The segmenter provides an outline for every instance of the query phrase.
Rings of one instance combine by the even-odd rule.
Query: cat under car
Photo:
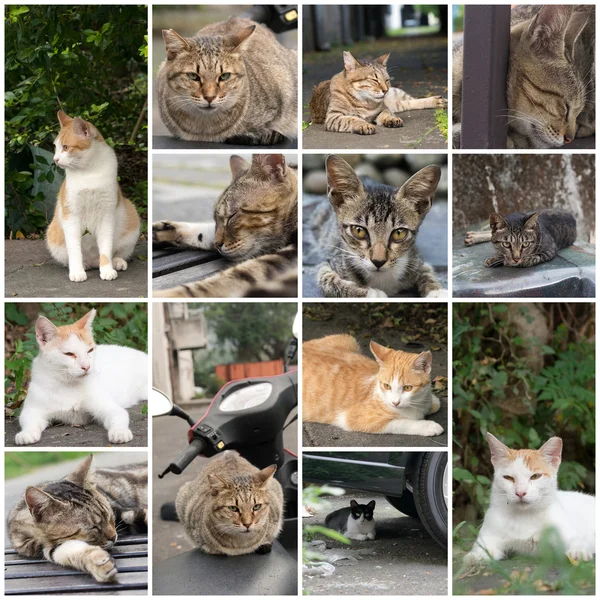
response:
[[[376,536],[376,526],[374,516],[374,512],[376,501],[372,500],[366,504],[360,504],[355,500],[350,500],[350,506],[341,508],[327,515],[325,519],[325,527],[332,529],[341,533],[349,539],[359,541],[374,540]]]

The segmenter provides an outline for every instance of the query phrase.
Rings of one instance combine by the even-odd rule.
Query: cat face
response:
[[[359,523],[366,521],[372,521],[374,517],[374,510],[376,503],[374,500],[365,505],[359,504],[354,500],[351,500],[350,505],[352,518]]]
[[[494,467],[493,494],[499,495],[503,501],[522,510],[533,508],[548,501],[553,495],[557,488],[557,475],[561,460],[562,446],[562,440],[557,437],[550,438],[539,450],[511,450],[488,432],[487,436],[490,447],[492,463]]]
[[[370,348],[379,365],[377,389],[378,394],[385,404],[392,408],[406,408],[417,405],[424,396],[429,394],[431,381],[430,377],[432,361],[432,355],[429,351],[418,354],[414,354],[390,349],[371,341]]]
[[[268,495],[266,487],[276,471],[276,465],[272,465],[251,476],[243,476],[223,478],[212,474],[208,476],[212,494],[212,511],[217,529],[222,533],[230,535],[244,535],[250,533],[258,534],[266,527],[269,516],[269,508]]]
[[[240,261],[263,254],[273,247],[282,247],[290,234],[289,227],[297,227],[293,222],[297,207],[295,176],[289,170],[284,156],[280,154],[254,154],[251,165],[240,156],[232,156],[230,160],[233,181],[220,197],[215,205],[214,214],[216,225],[215,246],[222,255],[233,260]]]
[[[355,97],[367,102],[372,101],[381,102],[390,88],[390,78],[386,68],[386,64],[389,57],[389,53],[378,58],[373,61],[358,60],[353,57],[350,52],[343,52],[344,59],[345,73],[346,81],[351,88]]]
[[[536,253],[538,248],[539,234],[537,227],[538,212],[533,215],[522,225],[513,223],[508,223],[503,217],[496,213],[490,214],[490,224],[492,231],[492,242],[497,250],[504,258],[504,264],[507,266],[519,266],[526,257]]]
[[[166,45],[168,74],[167,81],[173,95],[170,101],[172,110],[193,111],[207,115],[218,112],[236,104],[245,90],[244,81],[246,70],[242,56],[244,44],[254,31],[256,26],[250,26],[232,35],[224,36],[184,38],[171,29],[163,31],[163,37]]]
[[[346,246],[346,258],[366,273],[387,270],[401,263],[402,258],[414,245],[420,224],[431,207],[441,172],[436,165],[427,166],[414,175],[399,189],[379,184],[365,187],[350,165],[339,156],[332,155],[327,158],[326,167],[329,199],[336,213],[341,236]]]
[[[573,6],[544,6],[532,20],[514,28],[511,34],[511,56],[507,82],[507,95],[511,127],[531,140],[534,146],[539,148],[558,147],[571,141],[575,136],[577,129],[577,118],[584,108],[588,91],[586,83],[578,72],[574,60],[574,45],[587,22],[587,15],[573,12]]]
[[[92,325],[96,311],[92,310],[72,325],[58,327],[41,315],[36,322],[36,337],[41,354],[53,370],[68,378],[78,378],[86,376],[92,366],[95,345],[93,336]]]
[[[98,492],[88,480],[89,472],[92,462],[91,454],[80,466],[63,480],[46,484],[41,488],[30,486],[25,490],[25,502],[42,536],[50,540],[56,545],[69,540],[80,540],[109,550],[117,540],[117,535],[114,512],[104,495]]]
[[[58,111],[58,117],[61,129],[54,142],[55,149],[54,158],[56,165],[64,169],[83,169],[87,167],[93,158],[92,146],[94,141],[103,142],[103,138],[95,127],[90,123],[78,117],[73,118],[67,115],[62,111]]]

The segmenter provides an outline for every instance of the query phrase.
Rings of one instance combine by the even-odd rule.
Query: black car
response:
[[[447,452],[335,452],[304,451],[303,456],[303,483],[310,483],[336,485],[346,489],[383,494],[392,506],[404,514],[419,519],[436,542],[446,548],[448,543],[448,507]]]

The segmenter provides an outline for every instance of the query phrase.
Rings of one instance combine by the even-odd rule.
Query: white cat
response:
[[[46,240],[50,252],[55,260],[69,268],[70,281],[79,282],[87,280],[86,269],[99,267],[102,280],[112,280],[118,277],[117,271],[127,269],[127,261],[132,254],[139,238],[140,222],[138,214],[132,203],[122,195],[117,179],[117,159],[115,153],[92,124],[78,117],[72,118],[59,110],[58,115],[61,129],[55,141],[54,162],[65,171],[65,179],[60,189],[53,219],[48,228]]]
[[[557,437],[550,438],[539,450],[511,450],[488,432],[488,438],[494,470],[490,506],[486,513],[483,524],[473,548],[465,557],[465,566],[471,567],[491,559],[501,560],[511,553],[531,555],[537,553],[540,536],[545,529],[554,528],[561,537],[567,556],[574,560],[592,560],[595,553],[595,497],[577,492],[558,491],[557,476],[561,460],[562,440]]]
[[[32,365],[31,380],[19,421],[22,430],[14,437],[17,445],[37,444],[43,432],[53,421],[74,425],[83,425],[93,420],[100,422],[108,432],[108,438],[111,443],[125,443],[134,439],[129,427],[129,417],[127,408],[148,397],[148,358],[146,354],[134,349],[113,345],[95,345],[92,328],[96,310],[92,310],[72,325],[57,327],[42,315],[38,318],[36,324],[36,337],[40,350]]]

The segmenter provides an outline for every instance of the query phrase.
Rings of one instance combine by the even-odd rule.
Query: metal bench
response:
[[[148,536],[125,536],[118,540],[112,554],[116,562],[119,572],[116,583],[99,583],[87,574],[51,563],[43,559],[30,559],[21,557],[13,548],[5,548],[5,595],[64,594],[102,594],[145,595],[148,588]]]

